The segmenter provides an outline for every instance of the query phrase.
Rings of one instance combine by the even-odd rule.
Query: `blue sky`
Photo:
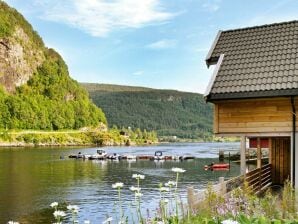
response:
[[[25,0],[4,0],[10,5],[14,7],[24,15],[42,37],[47,46],[54,48],[62,55],[68,65],[71,76],[81,82],[109,83],[113,84],[143,86],[155,88],[174,89],[185,91],[204,93],[213,69],[207,69],[204,60],[218,30],[223,30],[298,19],[298,0],[253,0],[249,1],[241,0]]]

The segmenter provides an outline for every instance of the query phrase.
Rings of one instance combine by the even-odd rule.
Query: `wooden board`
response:
[[[271,138],[271,145],[270,150],[272,169],[272,176],[273,184],[283,184],[286,180],[290,178],[290,163],[291,165],[290,158],[290,138],[288,137],[284,137],[282,138]]]
[[[215,106],[214,115],[214,133],[216,134],[239,133],[237,134],[246,133],[266,133],[292,132],[292,108],[291,101],[289,97],[285,97],[283,98],[269,98],[242,100],[236,100],[220,101],[214,102]],[[294,101],[298,104],[298,101],[298,100]],[[298,110],[298,105],[297,106],[297,112]]]

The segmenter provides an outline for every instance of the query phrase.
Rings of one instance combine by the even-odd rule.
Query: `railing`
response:
[[[218,194],[224,195],[239,187],[243,186],[245,180],[245,182],[247,182],[252,191],[257,194],[261,192],[271,185],[272,181],[272,166],[271,164],[267,164],[260,168],[258,168],[247,173],[245,176],[243,175],[233,178],[225,182],[223,177],[219,177],[219,183],[215,185],[213,185],[213,191]],[[205,196],[205,191],[196,191],[193,187],[189,187],[188,190],[188,203],[191,209],[192,208],[193,208],[202,201],[204,200]]]
[[[258,193],[263,190],[267,188],[272,182],[272,165],[270,164],[268,164],[247,173],[245,177],[245,181],[246,181],[253,192]]]

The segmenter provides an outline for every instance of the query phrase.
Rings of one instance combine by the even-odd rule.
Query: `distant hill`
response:
[[[106,119],[102,111],[93,104],[89,99],[87,91],[69,76],[68,68],[61,56],[55,50],[47,48],[40,37],[22,15],[2,1],[0,1],[0,129],[24,129],[47,130],[72,129],[77,129],[88,126],[98,126],[100,122],[105,123]]]
[[[104,111],[110,128],[114,125],[120,128],[125,127],[137,128],[149,130],[156,130],[159,136],[176,136],[180,138],[197,139],[205,139],[211,136],[212,130],[212,108],[210,104],[206,104],[201,94],[192,93],[169,90],[163,90],[139,87],[100,84],[81,83],[81,85],[86,88],[93,102]]]

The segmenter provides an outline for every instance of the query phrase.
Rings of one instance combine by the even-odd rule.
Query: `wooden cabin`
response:
[[[218,136],[241,136],[241,173],[245,174],[246,170],[245,157],[246,141],[251,138],[257,139],[258,157],[258,168],[262,167],[260,156],[261,138],[268,139],[269,156],[271,180],[272,184],[283,184],[288,177],[296,187],[298,184],[298,151],[298,138],[296,118],[296,113],[298,109],[298,20],[280,23],[223,31],[219,31],[211,48],[206,58],[207,66],[215,65],[213,73],[205,94],[206,100],[214,104],[214,133]]]

